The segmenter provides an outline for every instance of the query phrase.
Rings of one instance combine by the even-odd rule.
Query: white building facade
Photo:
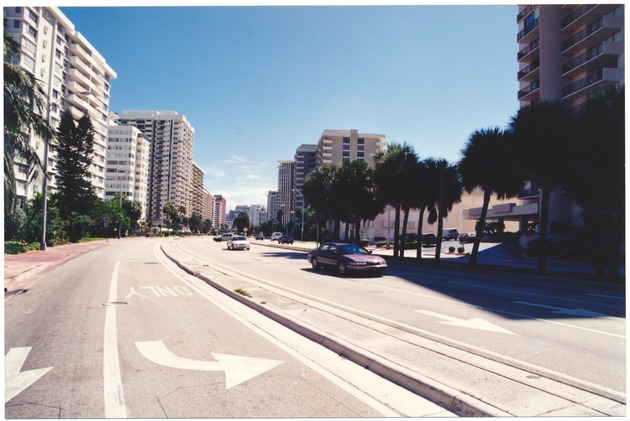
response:
[[[105,188],[105,199],[112,199],[118,194],[122,194],[132,201],[141,203],[142,211],[140,220],[146,220],[148,201],[148,196],[150,161],[150,141],[134,126],[110,126],[109,131],[107,151],[107,162]]]
[[[94,127],[94,149],[93,162],[90,168],[91,181],[98,197],[104,198],[105,194],[107,143],[109,121],[110,81],[117,77],[116,73],[107,63],[105,59],[75,28],[71,21],[56,7],[4,7],[4,33],[17,41],[21,46],[20,67],[33,75],[39,80],[48,103],[45,116],[53,127],[57,127],[63,109],[69,109],[77,120],[85,114],[89,116]],[[30,199],[43,190],[43,177],[31,183],[28,178],[28,162],[17,162],[15,166],[18,199],[22,201]],[[49,174],[48,191],[56,191],[56,156],[39,137],[31,133],[31,143],[43,163],[47,154],[47,172]]]

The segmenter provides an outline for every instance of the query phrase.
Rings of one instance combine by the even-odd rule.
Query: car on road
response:
[[[216,242],[220,242],[222,241],[221,234],[218,234],[214,236],[213,239]]]
[[[278,243],[281,244],[293,244],[294,240],[292,236],[288,235],[283,235],[278,239]]]
[[[259,233],[257,234],[255,239],[258,240],[264,240],[264,236],[263,233]]]
[[[380,275],[387,267],[386,261],[380,256],[374,255],[366,249],[355,244],[330,242],[322,244],[318,249],[308,251],[307,260],[315,271],[321,268],[330,268],[336,270],[343,275],[351,271],[360,272],[366,272]]]
[[[273,232],[270,239],[272,240],[270,241],[275,241],[279,240],[280,237],[282,237],[283,233],[279,232]]]
[[[233,250],[250,250],[250,244],[246,237],[238,235],[233,235],[227,242],[227,248]]]

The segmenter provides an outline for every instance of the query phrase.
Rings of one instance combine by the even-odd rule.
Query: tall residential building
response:
[[[219,195],[214,195],[214,205],[213,226],[217,229],[219,229],[226,224],[226,210],[227,204],[226,200],[223,196]]]
[[[278,212],[281,213],[280,223],[285,227],[292,219],[292,214],[294,210],[293,205],[293,190],[294,161],[290,160],[279,161],[278,174]]]
[[[297,148],[294,159],[295,163],[294,167],[293,186],[293,190],[294,194],[293,199],[293,209],[301,209],[309,205],[304,202],[303,194],[301,194],[305,180],[309,173],[316,168],[316,155],[317,145],[313,144],[303,144]]]
[[[208,220],[212,221],[214,213],[214,196],[208,191],[204,187],[203,192],[203,204],[202,215],[202,220]]]
[[[324,130],[317,144],[316,151],[316,165],[318,168],[324,165],[340,165],[343,161],[358,160],[364,160],[370,165],[374,166],[374,156],[376,152],[384,147],[384,141],[386,136],[383,134],[371,134],[359,133],[356,129],[350,130]]]
[[[147,219],[155,225],[167,223],[167,218],[163,211],[164,207],[168,202],[178,209],[182,208],[186,210],[185,215],[190,217],[193,207],[193,155],[194,129],[185,116],[173,111],[159,111],[125,110],[117,118],[118,124],[135,126],[150,139],[152,147],[148,211]]]
[[[193,178],[192,183],[192,188],[191,207],[190,214],[194,213],[201,216],[202,214],[204,204],[203,203],[204,198],[203,193],[204,189],[203,185],[204,181],[204,176],[205,172],[195,163],[193,161],[193,169],[192,174]]]
[[[94,127],[94,158],[90,168],[91,182],[99,198],[105,198],[105,174],[109,119],[110,81],[118,76],[106,61],[84,36],[77,31],[71,21],[56,7],[45,7],[25,6],[23,7],[4,7],[4,33],[17,41],[21,46],[21,56],[19,66],[39,80],[48,101],[46,113],[46,117],[54,128],[58,125],[61,112],[65,109],[69,109],[76,120],[85,114],[89,116]],[[27,201],[43,190],[43,176],[31,184],[28,178],[28,162],[16,162],[15,171],[17,182],[17,194],[20,201]],[[31,143],[43,163],[47,160],[47,172],[51,178],[48,184],[49,191],[54,191],[56,186],[56,155],[35,133],[31,133]]]
[[[577,109],[591,95],[601,91],[610,86],[624,83],[624,6],[620,4],[566,4],[562,5],[535,5],[519,6],[517,18],[518,26],[517,40],[519,47],[517,58],[520,69],[517,76],[519,84],[518,99],[522,107],[543,100],[561,100]],[[580,209],[558,188],[550,197],[550,222],[560,222],[572,225],[581,225]],[[539,189],[532,185],[528,193],[519,197],[526,205],[536,206],[540,199]]]
[[[122,193],[131,201],[140,203],[142,210],[140,220],[146,220],[148,196],[150,161],[150,141],[140,130],[132,126],[117,126],[113,125],[109,127],[108,136],[105,190],[105,199],[112,199],[115,195]]]
[[[275,222],[277,219],[277,212],[279,208],[278,205],[278,191],[268,191],[267,198],[267,215],[268,221],[274,220]]]
[[[519,68],[518,76],[519,86],[518,97],[522,107],[538,100],[562,100],[574,106],[578,106],[585,101],[588,96],[604,89],[608,86],[623,83],[624,79],[624,6],[620,4],[567,4],[563,5],[536,5],[520,6],[517,18],[519,31],[517,37],[519,48],[518,56]]]

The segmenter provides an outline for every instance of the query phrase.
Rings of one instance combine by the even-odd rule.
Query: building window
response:
[[[29,18],[35,23],[39,22],[37,16],[33,11],[29,10]]]
[[[14,21],[13,25],[14,29],[19,29],[20,27],[20,20],[14,20]]]
[[[37,38],[37,32],[32,26],[27,24],[28,28],[28,34],[35,38]]]

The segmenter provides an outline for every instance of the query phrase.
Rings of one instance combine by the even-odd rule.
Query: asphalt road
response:
[[[412,394],[345,360],[221,294],[198,279],[185,274],[164,258],[159,249],[159,239],[140,239],[121,241],[83,255],[48,273],[26,292],[5,301],[5,418],[196,418],[441,416],[450,414],[433,404]],[[278,280],[278,267],[285,268],[286,258],[268,250],[228,252],[208,238],[188,240],[193,252],[211,255],[218,261],[238,267],[257,266],[273,280]],[[314,275],[300,269],[300,260],[289,258],[298,274]]]
[[[402,262],[393,262],[383,277],[342,277],[333,272],[315,271],[309,266],[304,252],[261,246],[252,241],[252,250],[243,252],[226,250],[224,243],[215,243],[205,237],[178,242],[178,247],[200,259],[206,259],[213,267],[228,268],[258,281],[288,290],[310,300],[315,300],[406,329],[419,335],[453,344],[463,349],[558,379],[621,395],[626,394],[626,345],[625,296],[623,292],[567,280],[563,283],[518,274],[471,272],[464,268],[448,270],[422,268]]]

